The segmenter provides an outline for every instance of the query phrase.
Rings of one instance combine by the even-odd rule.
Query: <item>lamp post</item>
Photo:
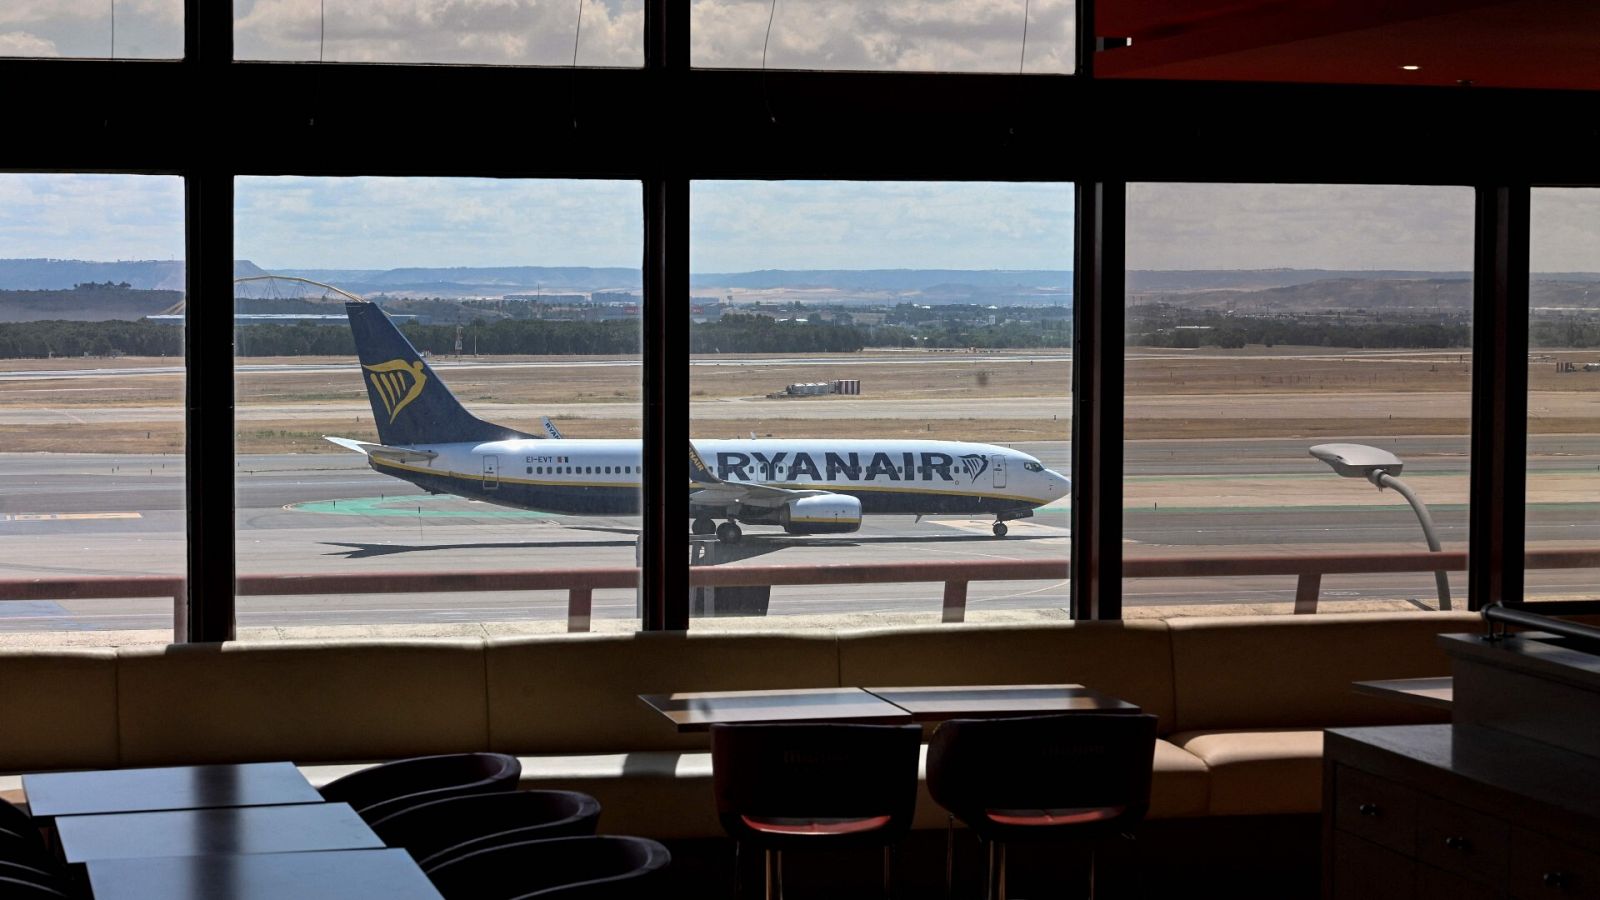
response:
[[[1407,500],[1416,514],[1431,551],[1438,552],[1442,550],[1428,509],[1409,487],[1397,477],[1403,466],[1402,461],[1389,451],[1365,445],[1346,443],[1332,443],[1313,446],[1309,450],[1312,456],[1329,464],[1337,474],[1346,477],[1364,478],[1380,489],[1392,488]],[[1447,571],[1435,570],[1440,610],[1452,609]]]

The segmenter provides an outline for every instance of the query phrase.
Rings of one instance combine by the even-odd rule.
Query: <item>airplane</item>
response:
[[[888,439],[848,440],[752,439],[690,441],[690,532],[733,544],[742,540],[741,524],[778,526],[794,536],[857,532],[865,514],[993,514],[995,537],[1007,535],[1006,522],[1026,517],[1069,492],[1070,481],[1022,451],[984,443]],[[571,515],[626,515],[639,513],[642,470],[640,441],[564,438],[547,417],[541,420],[547,436],[537,436],[485,421],[466,410],[377,304],[349,299],[345,304],[380,442],[326,436],[330,442],[365,455],[371,468],[429,491],[518,508]]]

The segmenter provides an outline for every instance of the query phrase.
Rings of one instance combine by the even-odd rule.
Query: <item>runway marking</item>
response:
[[[102,512],[98,513],[25,514],[8,514],[0,515],[0,521],[57,521],[141,519],[143,514],[136,512]]]
[[[339,499],[288,504],[282,507],[285,511],[321,513],[330,515],[448,518],[550,519],[557,518],[556,514],[500,507],[472,508],[440,508],[439,504],[449,503],[464,504],[468,502],[454,496],[410,495],[392,497]]]

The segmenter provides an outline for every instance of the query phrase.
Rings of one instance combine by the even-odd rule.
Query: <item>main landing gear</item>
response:
[[[992,530],[995,537],[1002,538],[1006,536],[1008,532],[1008,527],[1004,522],[998,521],[992,526]]]
[[[691,533],[696,536],[706,536],[714,534],[720,542],[730,544],[738,544],[742,538],[742,531],[736,522],[730,520],[718,526],[710,517],[696,517],[691,524]]]

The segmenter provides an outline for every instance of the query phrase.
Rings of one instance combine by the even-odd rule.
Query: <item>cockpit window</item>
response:
[[[1045,469],[1039,462],[1027,462],[1023,464],[1025,470],[1033,472],[1041,472]]]

